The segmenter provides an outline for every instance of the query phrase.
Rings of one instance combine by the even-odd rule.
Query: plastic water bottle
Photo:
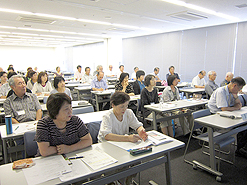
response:
[[[159,103],[159,108],[162,109],[163,109],[163,105],[164,103],[163,98],[164,97],[160,96]]]

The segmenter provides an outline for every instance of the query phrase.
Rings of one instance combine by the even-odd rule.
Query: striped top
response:
[[[61,133],[56,126],[52,119],[48,116],[45,117],[38,121],[35,139],[38,142],[49,142],[51,146],[55,146],[63,144],[68,145],[72,145],[80,141],[80,137],[81,138],[89,133],[88,129],[80,118],[76,116],[72,116],[70,120],[69,122],[68,120],[66,127],[66,131],[65,133]]]

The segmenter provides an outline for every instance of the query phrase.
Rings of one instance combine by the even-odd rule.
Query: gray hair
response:
[[[212,75],[214,74],[212,73],[216,71],[210,71],[208,73],[208,78],[211,74]]]
[[[101,65],[98,65],[96,68],[98,71],[100,67],[104,67]]]
[[[233,73],[231,72],[227,72],[226,75],[226,77],[231,76],[233,76]]]
[[[23,78],[24,79],[22,75],[13,75],[9,80],[8,82],[10,87],[13,86],[15,87],[15,83],[14,79],[19,78]]]

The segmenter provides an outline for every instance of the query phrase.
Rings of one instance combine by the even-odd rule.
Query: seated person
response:
[[[136,80],[136,72],[140,70],[139,69],[138,67],[134,67],[134,71],[131,76],[132,81],[133,80]]]
[[[174,72],[175,68],[174,66],[170,66],[169,68],[169,72],[170,73],[166,74],[166,78],[168,81],[168,77],[171,75],[175,75],[177,78],[178,82],[180,82],[180,79],[178,74]]]
[[[13,124],[23,122],[32,121],[41,119],[42,115],[42,110],[36,95],[31,93],[26,92],[26,84],[22,76],[20,75],[13,75],[9,80],[9,84],[12,89],[14,93],[8,97],[5,101],[3,105],[5,113],[5,115],[11,115]]]
[[[7,73],[5,71],[1,71],[0,74],[1,83],[0,81],[0,87],[5,84],[7,83],[7,78],[8,80],[7,75]]]
[[[145,140],[147,139],[147,135],[144,128],[142,123],[138,121],[131,109],[127,109],[129,103],[130,97],[126,93],[122,92],[115,92],[111,97],[110,101],[112,106],[112,110],[111,108],[103,117],[101,124],[100,130],[98,136],[99,141],[110,140],[108,141],[136,142],[141,139]],[[130,133],[129,132],[129,127],[137,131],[138,135],[134,134],[130,135],[125,135]]]
[[[67,94],[72,100],[72,98],[71,94],[70,89],[66,88],[65,85],[65,80],[62,76],[58,76],[54,78],[54,85],[55,89],[54,89],[49,93],[52,94],[59,93],[63,93]]]
[[[124,72],[122,73],[121,74],[119,80],[119,84],[118,82],[115,86],[115,90],[118,91],[124,92],[128,94],[130,96],[136,95],[134,93],[134,91],[132,85],[128,83],[129,75],[129,74]]]
[[[179,91],[177,87],[176,87],[178,83],[178,80],[176,75],[170,75],[167,80],[168,84],[168,85],[164,90],[162,94],[162,97],[164,102],[168,102],[180,100]],[[184,135],[187,135],[185,134],[189,133],[189,126],[187,125],[185,125],[185,121],[184,117],[179,117],[179,121],[182,127]],[[175,110],[171,113],[176,114],[180,114],[183,112],[180,110]],[[191,117],[191,116],[188,116],[187,119],[190,123]],[[183,109],[183,111],[188,111],[187,109]]]
[[[31,90],[32,90],[35,83],[37,82],[38,76],[36,71],[30,70],[29,72],[28,70],[28,75],[30,79],[29,80],[27,83],[27,88]]]
[[[38,96],[42,94],[42,92],[46,92],[48,93],[44,95],[47,96],[49,96],[49,93],[53,90],[51,84],[48,80],[48,76],[46,72],[40,72],[38,76],[38,80],[37,81],[34,85],[32,91],[34,93]]]
[[[144,83],[146,87],[142,90],[141,95],[141,110],[143,114],[144,117],[153,118],[153,116],[152,111],[145,108],[144,109],[144,105],[149,105],[159,103],[157,89],[153,87],[157,84],[156,83],[155,76],[150,74],[145,77]],[[173,130],[171,122],[171,120],[167,121],[163,121],[160,123],[161,131],[165,134],[170,136],[173,137]],[[167,116],[167,114],[166,114],[160,113],[162,114],[157,114],[157,119]]]
[[[199,88],[205,88],[205,84],[206,84],[204,77],[206,74],[206,73],[203,69],[202,72],[201,70],[197,76],[193,78],[192,83],[192,87]]]
[[[137,95],[139,95],[141,92],[143,88],[145,88],[144,82],[143,82],[145,74],[145,72],[141,70],[140,70],[136,72],[136,76],[137,80],[133,83],[134,94]]]
[[[54,78],[58,76],[60,76],[64,77],[64,75],[61,71],[60,67],[58,65],[56,68],[56,72],[54,74]]]
[[[81,65],[79,65],[77,66],[77,70],[74,74],[74,77],[76,81],[78,81],[82,80],[82,78],[83,74],[81,70],[82,70],[82,69]]]
[[[234,77],[233,73],[229,72],[228,73],[227,71],[226,76],[224,81],[220,83],[220,87],[227,85],[228,85],[233,78]]]
[[[82,83],[88,84],[92,84],[91,83],[94,77],[90,74],[90,67],[86,67],[85,69],[85,73],[82,77],[82,81],[81,79]]]
[[[39,150],[38,154],[40,154],[43,156],[48,156],[54,154],[64,154],[87,147],[92,145],[92,139],[88,129],[80,118],[72,115],[71,100],[69,96],[64,93],[58,93],[50,95],[47,101],[47,109],[49,116],[47,116],[38,121],[35,139],[37,141]]]
[[[2,99],[6,99],[8,93],[11,89],[10,85],[8,84],[10,83],[7,83],[3,84],[0,88],[0,98]],[[9,79],[13,76],[18,74],[17,73],[13,71],[14,72],[10,72],[7,74],[7,78]]]
[[[209,81],[206,83],[205,87],[205,91],[209,96],[209,98],[212,94],[214,90],[215,91],[219,86],[215,83],[216,76],[217,76],[215,71],[209,71],[208,74]]]

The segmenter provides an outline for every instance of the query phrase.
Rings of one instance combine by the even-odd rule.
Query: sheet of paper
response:
[[[27,182],[28,182],[28,185],[33,185],[42,183],[59,177],[60,175],[71,172],[72,170],[71,168],[62,156],[63,155],[56,155],[54,156],[46,157],[42,158],[34,159],[34,161],[36,164],[30,168],[28,168],[22,169]]]
[[[135,143],[129,142],[124,142],[110,141],[106,141],[108,142],[125,150],[129,151],[133,149],[136,149],[152,145],[153,144],[152,141],[148,140],[144,142],[145,141],[141,140]]]
[[[80,177],[87,174],[91,173],[91,171],[89,167],[81,160],[79,159],[74,159],[76,160],[71,160],[72,164],[70,166],[72,170],[72,172],[61,175],[60,178],[61,181],[68,181],[78,177]]]
[[[85,162],[88,166],[94,170],[96,170],[109,165],[117,162],[118,161],[100,149],[98,148],[97,148],[93,150],[80,153],[77,154],[77,156],[83,156],[83,158],[81,160]]]
[[[242,118],[241,114],[242,115],[247,113],[247,107],[243,107],[239,110],[231,111],[220,111],[216,113],[218,114],[228,116],[235,116],[237,118]]]
[[[158,145],[163,144],[174,141],[174,139],[157,131],[153,130],[151,131],[149,131],[147,132],[148,136],[148,140],[150,140],[154,145]]]

